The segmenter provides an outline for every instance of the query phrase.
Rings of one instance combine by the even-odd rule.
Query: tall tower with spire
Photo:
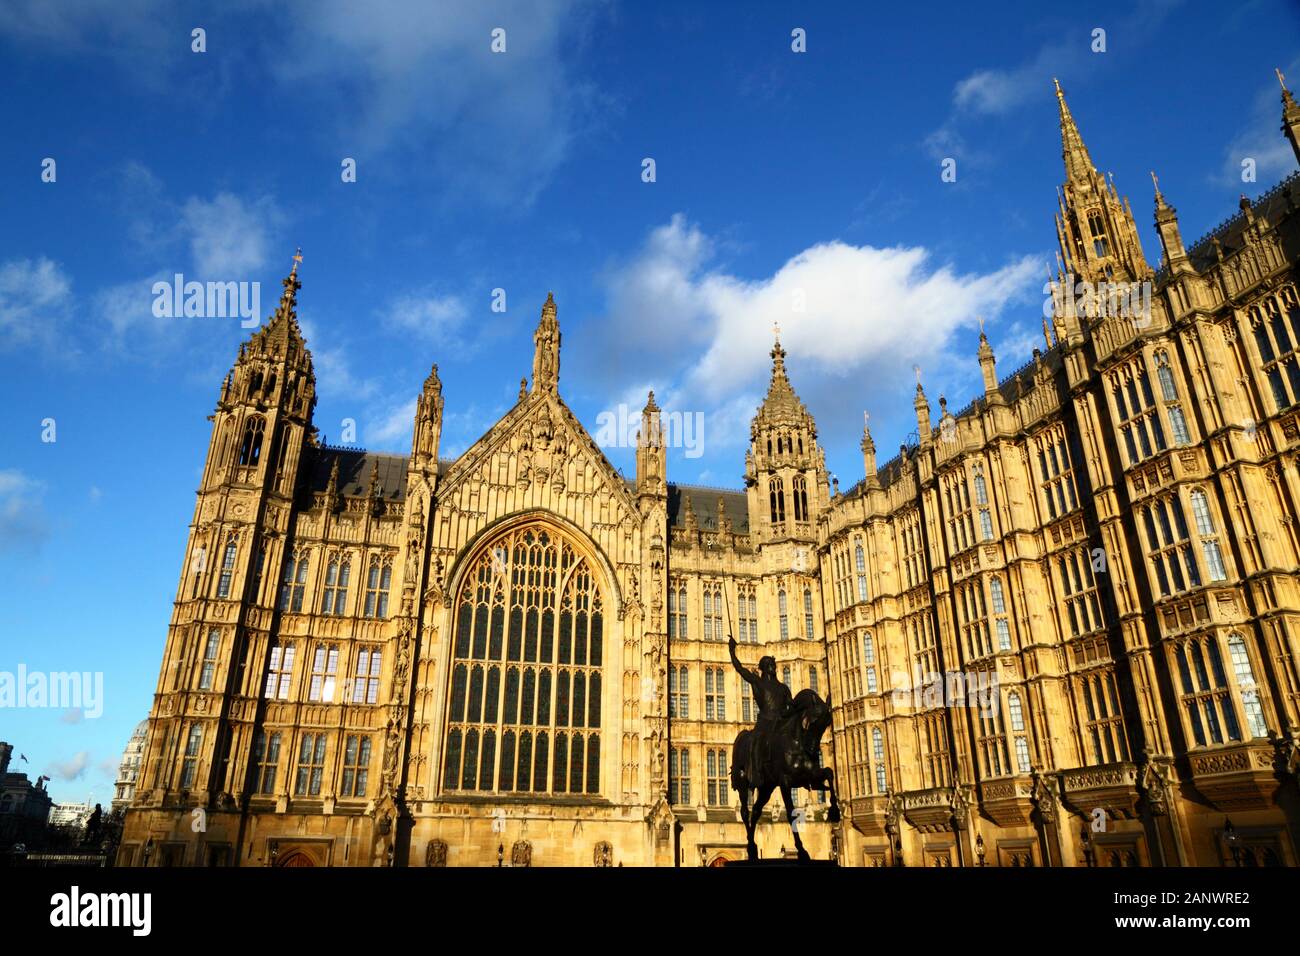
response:
[[[233,809],[240,801],[245,783],[236,754],[248,751],[276,603],[279,577],[302,461],[316,441],[312,417],[316,399],[313,364],[296,317],[296,297],[301,284],[296,274],[297,255],[274,314],[240,346],[236,361],[224,380],[213,416],[210,443],[170,627],[138,788],[139,798],[156,809]],[[216,693],[240,704],[229,711],[212,704]]]
[[[1139,281],[1150,276],[1152,272],[1144,257],[1138,233],[1128,201],[1119,197],[1113,182],[1096,170],[1067,104],[1060,84],[1054,80],[1059,109],[1064,165],[1067,178],[1058,194],[1057,232],[1063,271],[1078,281],[1118,283]]]
[[[762,529],[767,540],[795,539],[812,541],[816,539],[815,518],[829,503],[824,453],[818,444],[815,421],[791,386],[784,364],[786,353],[777,335],[771,354],[773,364],[768,392],[751,424],[751,442],[746,458],[746,483],[749,490],[751,527]]]

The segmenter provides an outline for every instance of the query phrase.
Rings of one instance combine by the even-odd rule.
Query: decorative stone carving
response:
[[[434,839],[429,841],[426,847],[425,863],[426,867],[446,867],[448,858],[448,844],[440,839]]]
[[[1058,806],[1056,791],[1056,775],[1035,770],[1032,775],[1033,783],[1032,799],[1042,821],[1046,824],[1056,823]]]

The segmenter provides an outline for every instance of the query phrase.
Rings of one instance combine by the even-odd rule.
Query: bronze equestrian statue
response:
[[[840,814],[832,771],[820,765],[819,750],[820,738],[832,720],[829,697],[825,702],[812,689],[805,689],[792,697],[789,688],[777,678],[775,658],[766,655],[760,659],[757,673],[746,669],[737,658],[735,637],[728,637],[732,664],[742,679],[752,687],[758,713],[755,728],[739,732],[733,745],[730,775],[732,788],[738,791],[747,835],[747,854],[750,861],[759,859],[754,833],[760,815],[773,790],[780,789],[792,830],[799,861],[810,860],[793,819],[792,787],[830,792],[829,822],[839,822]],[[748,803],[751,791],[756,795],[752,811]]]

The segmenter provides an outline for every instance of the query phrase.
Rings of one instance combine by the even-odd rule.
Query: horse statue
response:
[[[792,697],[789,688],[777,678],[775,659],[768,655],[760,659],[757,673],[744,668],[736,654],[736,642],[734,637],[728,639],[731,661],[741,678],[753,688],[758,713],[755,728],[738,733],[733,746],[730,773],[731,787],[739,793],[747,837],[747,857],[752,861],[759,859],[754,833],[759,817],[773,790],[780,789],[793,834],[798,860],[807,862],[810,858],[803,846],[795,820],[791,789],[797,787],[830,793],[829,822],[839,822],[840,816],[833,771],[820,765],[819,752],[820,739],[832,720],[829,696],[825,702],[812,689],[805,689]],[[749,802],[751,792],[756,796],[752,809]]]

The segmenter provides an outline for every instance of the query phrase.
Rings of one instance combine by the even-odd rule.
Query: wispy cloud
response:
[[[68,311],[71,300],[71,281],[61,265],[47,258],[11,260],[0,265],[0,352],[16,349],[31,349],[45,353],[52,351],[58,342],[60,325]],[[64,343],[64,348],[73,349],[71,343]]]
[[[431,291],[420,293],[405,294],[396,299],[390,307],[384,310],[384,317],[390,327],[433,341],[445,341],[449,333],[454,332],[467,316],[467,309],[462,297],[455,295],[441,295]]]
[[[81,779],[90,763],[90,751],[82,750],[73,755],[70,759],[51,763],[45,772],[55,781],[71,781]]]
[[[923,147],[932,158],[953,157],[966,166],[982,166],[989,158],[988,152],[969,149],[961,128],[975,119],[1011,116],[1027,104],[1041,100],[1050,93],[1052,77],[1059,77],[1066,86],[1073,77],[1085,75],[1095,67],[1099,56],[1108,57],[1114,54],[1096,54],[1092,51],[1090,30],[1077,24],[1061,35],[1040,45],[1028,59],[1016,65],[978,68],[958,80],[953,87],[952,108],[944,122],[925,137]],[[1131,51],[1159,35],[1157,28],[1182,0],[1146,0],[1123,17],[1107,23],[1107,44],[1121,42]]]
[[[190,197],[181,205],[179,219],[180,232],[188,245],[192,263],[200,281],[252,280],[271,259],[271,235],[283,225],[284,218],[275,201],[267,196],[245,199],[227,192],[222,192],[209,199]]]
[[[1281,90],[1276,78],[1261,83],[1243,114],[1243,124],[1224,149],[1222,165],[1213,178],[1217,183],[1247,194],[1252,195],[1271,185],[1293,170],[1296,160],[1290,144],[1279,132],[1281,112]],[[1283,68],[1290,82],[1291,77],[1300,78],[1300,57]],[[1254,182],[1243,181],[1243,173],[1247,160],[1253,169]],[[1292,81],[1293,95],[1299,86]]]
[[[0,553],[32,553],[38,550],[49,536],[50,528],[43,506],[44,484],[15,469],[0,470]]]
[[[388,450],[405,450],[411,440],[416,408],[416,400],[412,398],[395,404],[386,404],[368,421],[364,425],[363,437],[367,447]]]
[[[432,16],[424,0],[401,0],[364,6],[342,0],[310,3],[309,15],[295,17],[269,67],[282,84],[331,100],[339,124],[333,135],[348,153],[372,156],[396,149],[421,151],[422,167],[408,170],[411,178],[431,176],[452,187],[448,193],[468,193],[500,203],[531,202],[568,154],[576,132],[587,117],[593,92],[572,75],[573,51],[586,41],[587,12],[596,5],[586,0],[518,0],[488,5],[475,0],[450,0]],[[504,30],[505,52],[492,52],[493,30]]]

